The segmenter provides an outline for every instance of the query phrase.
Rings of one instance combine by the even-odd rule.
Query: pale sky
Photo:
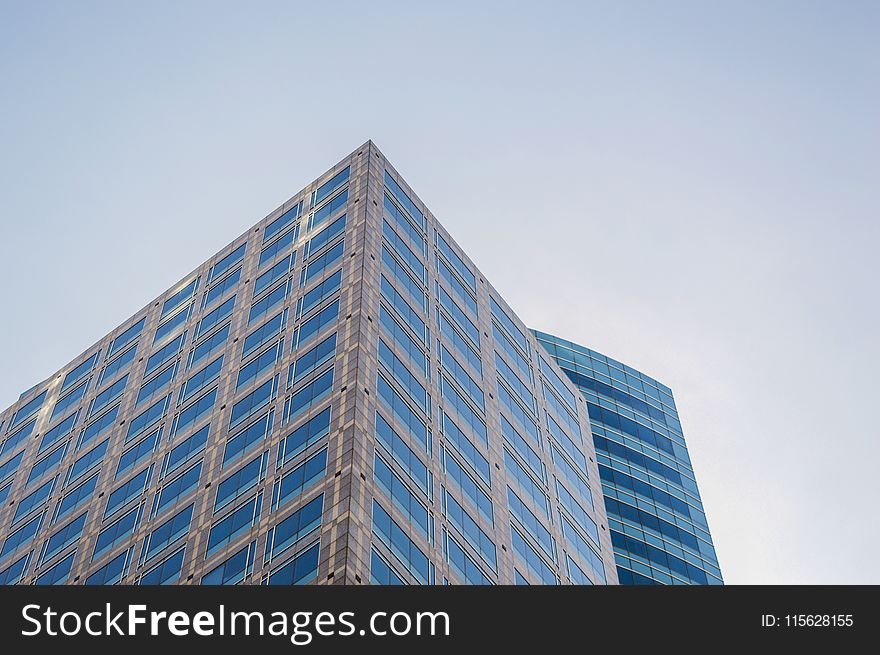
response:
[[[729,583],[880,583],[877,558],[880,432],[875,422],[880,364],[880,263],[880,3],[820,2],[383,3],[0,2],[0,312],[0,407],[54,372],[368,138],[373,139],[526,323],[605,353],[669,384],[675,394],[725,579]]]

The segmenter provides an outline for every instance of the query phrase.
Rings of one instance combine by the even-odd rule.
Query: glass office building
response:
[[[616,584],[617,576],[586,400],[371,141],[366,143],[41,383],[0,414],[0,584]]]
[[[537,331],[533,331],[540,344],[579,389],[587,404],[620,584],[722,584],[722,578],[671,390],[665,385],[628,366],[580,345]]]

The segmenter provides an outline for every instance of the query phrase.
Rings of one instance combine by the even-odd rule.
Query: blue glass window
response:
[[[331,391],[333,383],[333,369],[331,368],[288,398],[285,404],[284,422],[287,423],[294,420],[303,412],[321,400]]]
[[[512,489],[508,486],[507,490],[508,506],[512,515],[536,541],[548,557],[552,560],[555,558],[555,543],[549,531],[540,520],[528,507]]]
[[[271,585],[303,585],[313,580],[317,575],[319,556],[319,541],[304,550],[280,568],[270,573],[267,583]]]
[[[224,273],[229,270],[241,261],[244,256],[247,244],[245,243],[240,246],[214,264],[209,275],[209,282],[219,278]]]
[[[128,374],[126,374],[103,391],[96,396],[92,404],[89,415],[90,417],[97,413],[119,397],[123,392],[127,384],[128,378]]]
[[[519,556],[522,562],[526,564],[526,568],[534,574],[540,580],[541,584],[548,585],[557,585],[558,581],[552,569],[516,529],[511,528],[511,544],[515,553]]]
[[[514,371],[496,351],[495,354],[496,368],[500,376],[514,392],[525,407],[528,410],[534,415],[536,412],[536,401],[528,385],[522,382]]]
[[[428,416],[430,416],[429,396],[425,388],[409,370],[404,362],[397,357],[391,349],[380,337],[378,345],[378,351],[379,361],[392,376],[406,391],[411,400]]]
[[[238,268],[233,272],[211,287],[206,295],[202,305],[203,309],[209,307],[216,301],[224,296],[230,291],[239,285],[242,268]]]
[[[183,548],[144,574],[140,581],[139,585],[167,585],[172,584],[178,580],[180,576],[184,559],[185,550]]]
[[[583,473],[588,474],[588,469],[586,463],[586,458],[579,448],[553,418],[547,412],[547,423],[550,434],[568,455],[575,464]]]
[[[447,321],[442,313],[437,312],[438,321],[441,334],[445,335],[452,343],[456,351],[473,369],[478,375],[482,380],[482,364],[480,356],[470,344],[470,343],[451,322]]]
[[[402,425],[407,427],[409,435],[427,451],[429,450],[430,439],[427,426],[409,407],[404,399],[393,388],[380,373],[377,377],[377,387],[378,395]]]
[[[592,539],[596,545],[600,543],[598,527],[595,522],[578,502],[575,498],[562,484],[559,479],[556,479],[556,484],[557,496],[561,504],[568,512],[574,520],[576,525]]]
[[[78,449],[80,449],[113,425],[117,417],[120,405],[117,405],[86,426],[81,435],[79,440]]]
[[[30,558],[30,553],[28,553],[5,569],[0,574],[0,586],[14,585],[17,584],[24,578]]]
[[[457,485],[472,504],[485,518],[491,525],[493,521],[493,510],[490,498],[476,482],[447,451],[443,449],[443,463],[447,481],[452,481]]]
[[[429,560],[415,543],[408,537],[406,533],[391,517],[378,502],[374,500],[373,505],[373,531],[379,538],[400,560],[411,574],[422,584],[429,584]]]
[[[286,299],[290,289],[290,280],[277,286],[252,305],[249,314],[248,325],[262,317],[282,303]]]
[[[539,485],[535,482],[514,456],[504,449],[505,468],[510,479],[515,480],[524,494],[546,517],[549,521],[550,516],[549,501]]]
[[[338,271],[304,294],[300,301],[299,316],[304,316],[315,307],[340,289],[341,281],[341,270]]]
[[[473,293],[477,293],[476,278],[474,274],[439,232],[437,232],[437,249],[449,262],[455,270],[455,271],[467,285]]]
[[[473,380],[464,368],[446,347],[441,344],[440,351],[440,355],[441,365],[452,377],[467,394],[470,399],[474,402],[481,411],[485,412],[484,395],[482,390],[480,384]]]
[[[264,457],[259,455],[229,476],[218,484],[215,498],[214,509],[215,513],[258,484],[263,474]]]
[[[423,375],[428,376],[428,361],[421,345],[410,337],[408,331],[399,324],[392,316],[389,310],[387,310],[384,304],[380,304],[380,323],[401,350],[407,353],[409,361],[416,365],[417,368]]]
[[[431,484],[427,468],[417,455],[382,416],[377,411],[376,418],[376,435],[378,441],[404,469],[416,487],[429,497],[431,496]]]
[[[114,512],[125,505],[130,501],[138,497],[145,491],[152,470],[149,466],[109,494],[104,517],[105,519]]]
[[[270,533],[266,546],[267,560],[276,557],[316,530],[321,525],[323,506],[323,492],[278,524]]]
[[[497,387],[498,399],[502,406],[509,411],[513,417],[524,430],[527,435],[531,438],[534,444],[540,446],[540,439],[538,429],[536,423],[532,420],[527,412],[523,409],[521,404],[515,400],[513,396],[499,380]]]
[[[252,527],[260,515],[260,497],[256,497],[250,501],[234,510],[212,527],[209,534],[207,546],[207,556],[230,543],[237,537]]]
[[[339,210],[344,208],[348,201],[348,190],[345,190],[312,214],[309,225],[309,230],[311,231],[316,229],[326,221],[334,216]]]
[[[18,470],[19,464],[20,464],[24,454],[24,449],[15,456],[10,459],[2,465],[0,465],[0,481],[4,481]]]
[[[85,584],[90,586],[107,585],[112,585],[116,584],[123,578],[128,562],[131,550],[126,550],[113,559],[105,565],[94,572],[85,580]]]
[[[164,475],[166,475],[188,461],[194,456],[202,451],[205,447],[209,432],[210,426],[206,425],[170,451],[167,457],[164,468]]]
[[[438,299],[441,306],[450,316],[453,321],[471,341],[478,350],[480,344],[479,331],[466,315],[445,290],[444,287],[437,285],[438,295]]]
[[[375,549],[371,549],[371,575],[370,584],[377,585],[394,585],[398,586],[407,584],[403,578],[377,553]]]
[[[116,353],[121,351],[126,345],[130,343],[139,336],[144,326],[147,317],[143,317],[138,321],[115,338],[108,352],[107,357],[108,359]]]
[[[95,474],[82,484],[67,494],[62,500],[57,507],[53,521],[57,521],[63,518],[81,505],[86,501],[90,499],[95,490],[99,475]]]
[[[11,434],[0,446],[0,456],[11,452],[20,444],[27,440],[33,432],[36,422],[36,418],[34,420],[18,429],[15,433]]]
[[[43,562],[47,561],[56,554],[79,539],[83,531],[88,513],[84,513],[78,517],[52,535],[47,541],[45,551],[42,557]]]
[[[156,448],[159,442],[161,433],[161,428],[156,430],[129,449],[123,453],[120,457],[115,475],[117,478],[123,473],[132,468],[149,456]]]
[[[291,248],[298,238],[299,232],[299,225],[296,225],[293,229],[289,230],[269,245],[263,248],[260,254],[259,265],[260,269],[267,263],[273,260],[278,256]],[[293,260],[295,264],[296,253],[294,251],[293,256]]]
[[[429,517],[427,508],[409,489],[403,479],[399,477],[383,459],[376,453],[374,460],[374,479],[392,502],[407,516],[410,527],[420,532],[426,541],[429,537]]]
[[[10,425],[10,430],[23,422],[32,416],[41,408],[47,394],[47,390],[43,392],[20,408],[18,409],[12,422]]]
[[[184,332],[168,344],[151,355],[147,361],[144,377],[146,377],[151,373],[159,368],[163,364],[177,355],[182,347],[186,333]]]
[[[177,366],[169,366],[143,385],[139,391],[136,401],[136,407],[149,400],[157,394],[166,390],[173,380],[177,369]]]
[[[274,235],[278,234],[297,219],[300,215],[303,201],[299,201],[280,216],[268,224],[264,232],[264,242],[270,240]]]
[[[19,519],[31,513],[33,510],[42,506],[48,498],[54,487],[55,477],[45,483],[22,499],[18,504],[14,515],[10,524],[15,524]]]
[[[131,420],[125,441],[126,444],[131,441],[161,419],[165,412],[169,401],[169,397],[165,397],[155,403]]]
[[[582,435],[579,423],[576,416],[572,416],[563,404],[548,387],[544,381],[541,381],[545,399],[547,403],[555,412],[558,417],[562,419],[569,434],[576,438],[578,443],[582,443]]]
[[[521,348],[523,354],[528,355],[530,351],[528,345],[527,339],[523,332],[519,329],[496,300],[490,294],[490,300],[491,310],[494,317],[513,339],[517,345]]]
[[[423,344],[427,344],[428,339],[427,334],[427,329],[424,321],[416,310],[413,310],[406,300],[383,274],[381,277],[381,293],[383,297],[393,308],[406,324]]]
[[[237,296],[233,296],[205,315],[200,322],[196,335],[196,339],[205,334],[215,326],[232,314]]]
[[[216,380],[219,376],[222,368],[224,356],[222,355],[186,380],[179,402],[185,402],[187,401]]]
[[[476,447],[460,429],[455,424],[444,411],[443,420],[444,435],[449,443],[470,463],[483,481],[489,486],[490,484],[490,468],[489,463]]]
[[[198,285],[199,278],[195,278],[184,286],[170,297],[164,302],[161,317],[163,318],[192,297]]]
[[[163,523],[152,532],[149,537],[145,555],[146,560],[148,560],[156,555],[175,541],[186,534],[189,530],[193,512],[194,504],[191,504],[173,516]]]
[[[384,239],[389,243],[397,254],[417,280],[420,280],[423,285],[427,285],[427,269],[416,254],[411,250],[405,242],[388,222],[383,220],[383,227],[382,234]]]
[[[385,171],[384,181],[387,188],[392,195],[412,219],[416,223],[422,226],[423,231],[426,225],[426,220],[421,211],[417,208],[415,204],[388,172],[389,171]]]
[[[118,544],[127,539],[134,533],[139,523],[141,511],[141,507],[137,506],[113,523],[101,531],[98,536],[92,558],[94,560],[103,553],[111,549]]]
[[[286,316],[284,311],[279,313],[249,334],[247,336],[244,341],[242,357],[243,359],[253,352],[279,335],[284,326]]]
[[[202,419],[212,411],[216,400],[217,389],[215,388],[181,411],[175,421],[171,433],[172,438],[176,435],[184,431]]]
[[[606,582],[606,578],[604,568],[604,564],[601,558],[578,532],[564,515],[560,514],[563,536],[570,547],[574,549],[583,563],[588,563],[590,567],[596,574],[598,581],[603,584]]]
[[[60,392],[62,393],[85,377],[88,373],[92,371],[100,353],[100,350],[72,370],[66,375],[62,384]]]
[[[329,432],[329,426],[331,415],[331,408],[327,408],[299,427],[282,441],[278,454],[278,466],[288,462],[313,444],[324,438]]]
[[[35,463],[24,486],[28,486],[33,481],[37,480],[50,471],[54,471],[66,454],[67,448],[67,444],[58,448],[42,459]]]
[[[344,231],[346,223],[346,216],[344,215],[334,221],[327,227],[313,237],[309,243],[306,251],[307,255],[311,255],[319,251]]]
[[[301,348],[328,326],[334,323],[338,320],[339,308],[339,301],[337,300],[303,323],[299,329],[298,336],[297,348]]]
[[[290,385],[296,385],[335,356],[336,348],[336,333],[333,333],[309,351],[298,357],[294,365],[294,374]]]
[[[310,261],[304,269],[301,277],[300,287],[304,287],[317,277],[321,275],[341,260],[344,250],[344,241],[340,241],[339,243]]]
[[[110,440],[106,439],[91,450],[76,460],[72,466],[68,474],[67,485],[77,479],[102,462]]]
[[[50,418],[50,422],[55,420],[55,418],[61,415],[71,408],[76,406],[82,399],[88,387],[88,380],[69,393],[63,398],[57,401],[54,407]]]
[[[444,375],[441,379],[441,390],[443,397],[451,408],[453,408],[458,415],[461,421],[484,445],[488,446],[488,435],[485,423],[471,407],[455,387],[450,384],[447,378]]]
[[[499,414],[502,434],[504,438],[514,449],[519,456],[524,460],[531,471],[539,480],[544,481],[546,478],[544,465],[540,457],[530,446],[519,433],[503,415]]]
[[[70,435],[76,422],[79,412],[75,412],[46,432],[41,440],[38,452],[41,453],[60,440]]]
[[[274,265],[255,279],[253,296],[256,297],[263,291],[278,280],[286,276],[290,271],[292,267],[293,255],[289,255]]]
[[[447,533],[445,541],[446,553],[447,560],[451,564],[452,568],[462,575],[467,584],[472,585],[491,585],[492,581],[483,572],[478,565],[465,551],[452,536]]]
[[[234,404],[232,408],[229,427],[231,428],[254,414],[267,405],[271,400],[273,396],[274,384],[275,380],[268,380]]]
[[[551,458],[554,464],[564,476],[570,485],[577,493],[578,498],[583,499],[593,508],[592,494],[589,486],[581,477],[577,471],[561,453],[561,451],[552,443],[550,444]]]
[[[102,385],[110,380],[116,375],[127,368],[134,359],[137,352],[137,346],[135,345],[127,350],[112,361],[106,365],[102,373],[100,383]]]
[[[247,574],[252,570],[255,550],[255,544],[252,543],[238,551],[218,566],[204,576],[201,581],[201,585],[234,585],[242,582]]]
[[[281,354],[282,342],[278,342],[272,347],[266,350],[240,369],[237,380],[236,387],[236,391],[258,379],[264,373],[268,370],[272,370],[279,359]]]
[[[69,576],[76,553],[73,552],[36,578],[34,582],[35,585],[59,585],[64,584]]]
[[[405,289],[412,301],[414,301],[421,310],[423,314],[427,312],[427,295],[423,289],[422,283],[416,280],[398,260],[394,256],[383,242],[382,251],[382,260],[384,269],[390,272],[399,285]]]
[[[313,208],[320,205],[323,201],[348,182],[350,171],[350,166],[347,167],[335,175],[329,180],[320,186],[315,192],[312,203]]]
[[[450,522],[461,534],[493,572],[497,572],[497,565],[496,546],[489,536],[448,491],[444,490],[443,498],[444,506],[444,511]]]
[[[7,537],[0,552],[0,562],[4,561],[7,557],[16,551],[20,547],[31,542],[41,526],[44,514],[35,517]]]
[[[387,216],[391,218],[398,229],[405,234],[413,245],[420,251],[424,257],[427,253],[427,245],[423,235],[419,226],[413,223],[407,214],[397,207],[386,191],[384,195],[384,206]]]
[[[228,440],[225,448],[223,460],[223,467],[245,453],[256,444],[262,442],[271,431],[274,413],[270,412]]]
[[[224,346],[228,338],[230,326],[228,324],[215,332],[200,343],[193,349],[188,367],[192,367],[203,360],[208,358],[218,350]]]
[[[437,261],[438,272],[440,276],[452,289],[456,295],[465,305],[474,317],[478,314],[477,301],[455,275],[443,259],[438,256]]]
[[[191,305],[173,315],[157,327],[153,342],[154,345],[160,342],[165,338],[175,332],[186,323],[190,315]]]
[[[273,504],[273,509],[286,503],[292,499],[301,496],[315,481],[326,476],[327,449],[325,448],[283,476],[278,486],[277,497]]]
[[[197,464],[163,486],[156,502],[155,514],[159,515],[167,509],[173,506],[182,498],[197,487],[202,468],[202,462],[198,462]]]
[[[532,379],[531,369],[528,362],[519,349],[517,349],[513,342],[501,328],[493,321],[492,323],[493,335],[497,344],[500,345],[505,354],[513,361],[525,379],[531,383]]]

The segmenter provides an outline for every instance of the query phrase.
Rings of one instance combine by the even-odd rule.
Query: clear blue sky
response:
[[[417,3],[25,2],[0,2],[0,308],[0,406],[55,371],[366,139],[372,137],[527,323],[619,358],[674,387],[724,574],[728,582],[880,582],[877,509],[880,432],[876,418],[880,353],[878,294],[880,229],[880,4],[873,2]]]

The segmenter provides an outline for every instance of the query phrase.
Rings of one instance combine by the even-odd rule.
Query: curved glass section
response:
[[[624,364],[585,347],[533,329],[538,341],[581,392],[587,403],[620,584],[640,585],[665,584],[723,584],[722,577],[671,389],[660,382]]]

